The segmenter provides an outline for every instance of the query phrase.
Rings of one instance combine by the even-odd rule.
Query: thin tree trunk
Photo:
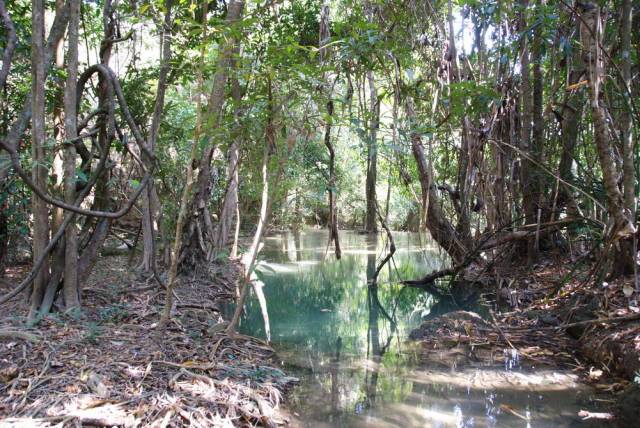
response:
[[[148,142],[148,146],[151,153],[155,153],[155,149],[160,127],[161,120],[163,116],[165,94],[167,85],[168,74],[171,68],[171,42],[172,38],[171,31],[171,12],[173,0],[165,0],[165,13],[160,42],[161,46],[160,54],[161,56],[160,69],[154,109]],[[143,251],[142,262],[140,267],[143,272],[154,271],[156,262],[155,257],[155,249],[156,221],[158,206],[157,205],[158,198],[153,181],[150,181],[145,192],[142,196],[143,210]],[[151,168],[151,164],[146,167]]]
[[[331,139],[332,123],[334,110],[334,106],[332,98],[335,81],[331,83],[327,72],[325,75],[324,82],[325,90],[325,94],[328,98],[326,105],[327,112],[325,124],[324,143],[327,148],[329,155],[329,173],[328,190],[329,212],[329,243],[333,242],[335,254],[338,261],[341,257],[341,250],[339,241],[338,226],[337,222],[338,220],[336,200],[336,187],[337,183],[335,169],[335,150]],[[325,0],[321,10],[319,43],[320,49],[319,55],[320,63],[323,64],[327,61],[329,54],[328,48],[326,46],[330,40],[329,2]]]
[[[189,162],[187,163],[186,182],[181,197],[180,204],[180,208],[176,222],[175,235],[168,277],[164,308],[160,320],[158,327],[162,329],[166,325],[170,318],[173,305],[173,292],[176,280],[180,255],[180,251],[182,247],[182,236],[188,210],[189,210],[188,202],[192,191],[194,180],[194,166],[196,162],[198,154],[198,144],[202,131],[202,107],[201,103],[204,83],[203,73],[205,54],[205,41],[207,37],[208,9],[208,2],[203,3],[202,31],[200,57],[197,73],[196,92],[196,120]]]
[[[238,79],[234,76],[232,79],[232,96],[236,105],[236,110],[234,114],[234,128],[232,136],[233,140],[229,148],[228,158],[229,158],[227,182],[228,183],[219,217],[219,221],[216,227],[214,237],[213,256],[218,251],[225,247],[228,243],[234,219],[236,216],[238,202],[239,172],[239,152],[238,148],[242,140],[242,130],[241,128],[242,110],[240,106],[243,94]],[[235,68],[235,58],[232,62],[232,67]],[[236,218],[236,224],[239,224],[239,218]],[[234,54],[238,54],[239,48]]]
[[[636,195],[635,188],[636,184],[634,162],[634,146],[632,126],[632,115],[630,101],[627,95],[627,91],[623,90],[625,100],[620,117],[621,138],[623,143],[623,177],[624,199],[625,207],[629,211],[628,215],[635,224],[636,212]],[[620,66],[623,82],[623,87],[626,87],[631,94],[632,88],[631,57],[631,39],[633,15],[632,9],[631,0],[622,0],[620,34],[622,57],[622,62]]]
[[[80,256],[78,262],[78,287],[81,288],[82,284],[87,280],[97,260],[100,251],[108,235],[112,220],[108,218],[100,218],[96,219],[87,219],[79,236],[84,238],[79,240],[87,244],[79,250]],[[116,30],[116,22],[112,0],[105,0],[102,13],[103,25],[103,38],[100,45],[100,63],[105,66],[109,66]],[[97,210],[112,211],[113,204],[109,182],[111,178],[110,172],[106,170],[100,175],[95,185],[93,207]],[[107,153],[114,138],[115,126],[115,117],[106,117],[100,124],[96,143],[98,152]],[[98,81],[98,103],[101,108],[108,111],[111,90],[109,82],[100,75]]]
[[[45,56],[44,43],[44,0],[32,0],[32,40],[31,44],[32,62],[32,158],[33,165],[32,170],[32,179],[35,185],[45,189],[47,184],[47,176],[45,144],[45,71],[44,60]],[[33,259],[35,260],[39,258],[47,244],[49,236],[48,208],[45,202],[33,193],[32,200],[33,224]],[[33,282],[30,312],[28,317],[30,321],[34,320],[40,305],[48,282],[49,270],[49,265],[46,260]]]
[[[333,102],[329,101],[327,104],[327,114],[328,118],[325,127],[324,143],[328,150],[329,154],[329,178],[328,187],[329,209],[329,241],[334,242],[336,259],[341,259],[341,250],[339,240],[337,220],[336,191],[335,156],[335,151],[331,139],[331,132],[332,126],[331,122],[333,114]]]
[[[519,25],[519,31],[523,33],[521,40],[520,57],[520,69],[521,76],[520,93],[520,148],[525,155],[520,161],[521,167],[520,184],[522,196],[522,205],[524,213],[525,224],[532,224],[536,222],[537,214],[537,206],[536,199],[537,193],[534,177],[535,166],[531,159],[532,155],[532,125],[534,117],[534,96],[530,78],[530,61],[529,42],[525,30],[527,26],[527,14],[528,0],[520,0]],[[535,259],[535,239],[531,236],[527,241],[527,261],[530,265]]]
[[[584,100],[584,93],[581,88],[570,89],[561,112],[562,119],[561,126],[561,133],[562,151],[558,169],[560,178],[563,182],[574,183],[574,177],[572,168],[575,156],[575,150],[578,139],[583,110]],[[575,49],[570,59],[568,69],[567,86],[570,88],[579,83],[580,79],[584,77],[584,66],[579,49]],[[573,197],[571,187],[564,185],[560,185],[557,204],[558,209],[568,206],[571,211],[576,212],[578,207]],[[576,24],[576,33],[579,33],[579,21]]]
[[[367,146],[367,160],[366,183],[366,221],[365,228],[367,232],[373,233],[377,232],[376,204],[377,160],[377,131],[379,126],[380,106],[378,100],[373,72],[368,70],[367,76],[370,93],[370,105],[369,112],[370,116],[369,127],[369,138]]]
[[[234,313],[226,330],[227,334],[231,335],[235,334],[241,316],[243,311],[244,303],[248,294],[249,286],[252,281],[252,275],[254,270],[258,252],[260,251],[260,245],[264,229],[268,219],[269,191],[269,175],[268,168],[270,156],[270,151],[268,145],[265,145],[263,157],[262,172],[263,188],[262,190],[260,216],[249,252],[243,256],[243,262],[245,270],[242,278],[240,279],[241,283],[240,295],[236,303],[236,307]]]
[[[533,94],[532,117],[533,121],[532,136],[532,142],[530,156],[534,160],[530,165],[530,185],[529,198],[531,199],[530,206],[538,223],[543,209],[542,203],[544,192],[543,179],[538,164],[542,163],[542,154],[544,146],[543,90],[542,55],[543,43],[540,24],[534,30],[532,50]],[[528,240],[528,261],[530,265],[537,260],[539,251],[538,241],[534,238]],[[540,8],[544,5],[543,0],[536,0],[536,13],[541,13]]]
[[[78,75],[78,52],[79,30],[80,0],[70,0],[70,13],[68,34],[67,77],[64,95],[65,125],[65,136],[68,141],[77,136],[77,115],[76,102],[77,92],[76,87]],[[73,219],[65,230],[65,254],[63,294],[66,308],[78,308],[80,304],[78,282],[78,252],[77,231],[75,222]],[[76,196],[76,175],[75,171],[76,151],[74,144],[67,144],[64,149],[64,201],[70,204],[74,203]]]

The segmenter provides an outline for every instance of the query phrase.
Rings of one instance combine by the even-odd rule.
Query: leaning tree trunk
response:
[[[214,233],[211,216],[208,207],[211,194],[212,181],[211,172],[211,163],[220,133],[220,125],[223,106],[225,99],[225,91],[229,70],[231,66],[234,47],[238,42],[236,38],[230,37],[222,46],[217,62],[211,93],[208,103],[206,125],[204,132],[208,137],[209,142],[198,165],[198,175],[195,185],[195,193],[190,204],[191,213],[187,219],[183,231],[185,238],[184,244],[180,258],[180,264],[186,267],[193,267],[210,258],[214,240]],[[229,3],[226,20],[227,26],[231,26],[242,17],[244,2],[235,0]]]
[[[601,8],[596,4],[590,3],[585,6],[582,16],[581,31],[581,38],[583,49],[583,57],[589,80],[592,119],[594,126],[594,138],[603,177],[603,182],[607,200],[607,208],[609,216],[609,241],[613,246],[615,254],[611,255],[616,263],[611,273],[615,276],[629,272],[633,272],[634,254],[630,251],[622,251],[625,240],[630,238],[635,232],[635,227],[625,211],[624,199],[623,194],[618,185],[618,180],[621,175],[616,161],[614,149],[610,143],[615,140],[610,136],[607,121],[608,116],[600,93],[605,75],[602,47],[603,33],[603,20],[601,14]]]
[[[405,105],[406,115],[411,125],[410,137],[412,150],[418,169],[421,188],[422,202],[426,212],[426,226],[434,240],[450,255],[455,263],[461,263],[464,259],[468,251],[452,224],[445,216],[440,206],[440,202],[436,192],[433,177],[433,171],[426,161],[421,139],[419,133],[414,130],[416,123],[415,113],[412,98],[407,98]]]

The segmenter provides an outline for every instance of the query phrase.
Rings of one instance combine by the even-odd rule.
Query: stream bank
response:
[[[518,364],[530,369],[544,367],[569,369],[579,377],[580,381],[594,390],[595,400],[580,413],[583,420],[605,418],[607,423],[625,427],[637,426],[640,398],[637,379],[640,362],[640,312],[636,300],[627,296],[633,288],[632,278],[624,278],[595,285],[591,275],[592,263],[576,263],[562,254],[548,254],[530,272],[517,267],[497,269],[493,273],[501,280],[499,289],[485,287],[482,295],[485,305],[478,310],[483,316],[462,310],[441,315],[443,310],[430,315],[421,326],[409,335],[421,347],[421,363],[427,366],[448,361],[452,364],[462,366],[491,365],[502,359],[512,365],[515,357]],[[441,300],[437,306],[448,308],[457,306],[445,303],[450,300],[465,301],[453,295]],[[459,305],[458,309],[477,310],[477,307]]]

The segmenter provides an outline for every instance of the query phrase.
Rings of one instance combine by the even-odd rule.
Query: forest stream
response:
[[[300,426],[432,426],[436,427],[507,426],[583,426],[577,413],[586,407],[593,407],[593,393],[571,370],[554,367],[537,368],[520,364],[518,354],[508,349],[496,357],[493,364],[481,363],[459,368],[452,360],[444,361],[436,368],[418,364],[416,349],[406,338],[437,301],[419,290],[404,288],[394,282],[400,279],[417,277],[443,266],[446,260],[435,244],[416,233],[394,233],[397,250],[393,259],[380,273],[377,287],[368,285],[377,265],[387,251],[384,235],[373,237],[352,232],[341,232],[343,258],[339,263],[330,258],[324,261],[328,236],[326,231],[309,230],[296,234],[288,232],[266,238],[258,270],[267,306],[271,342],[284,371],[301,379],[289,398],[289,408]],[[254,295],[239,329],[245,333],[261,337],[266,335],[258,299]],[[483,307],[477,307],[476,311],[483,314]]]

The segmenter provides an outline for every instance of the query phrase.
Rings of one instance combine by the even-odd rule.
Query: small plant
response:
[[[118,304],[109,306],[100,310],[99,314],[100,322],[103,323],[109,322],[114,323],[124,320],[129,314],[127,306],[122,304]]]
[[[93,344],[97,344],[99,338],[102,334],[102,328],[98,323],[94,322],[88,322],[86,332],[83,338],[83,340]]]

